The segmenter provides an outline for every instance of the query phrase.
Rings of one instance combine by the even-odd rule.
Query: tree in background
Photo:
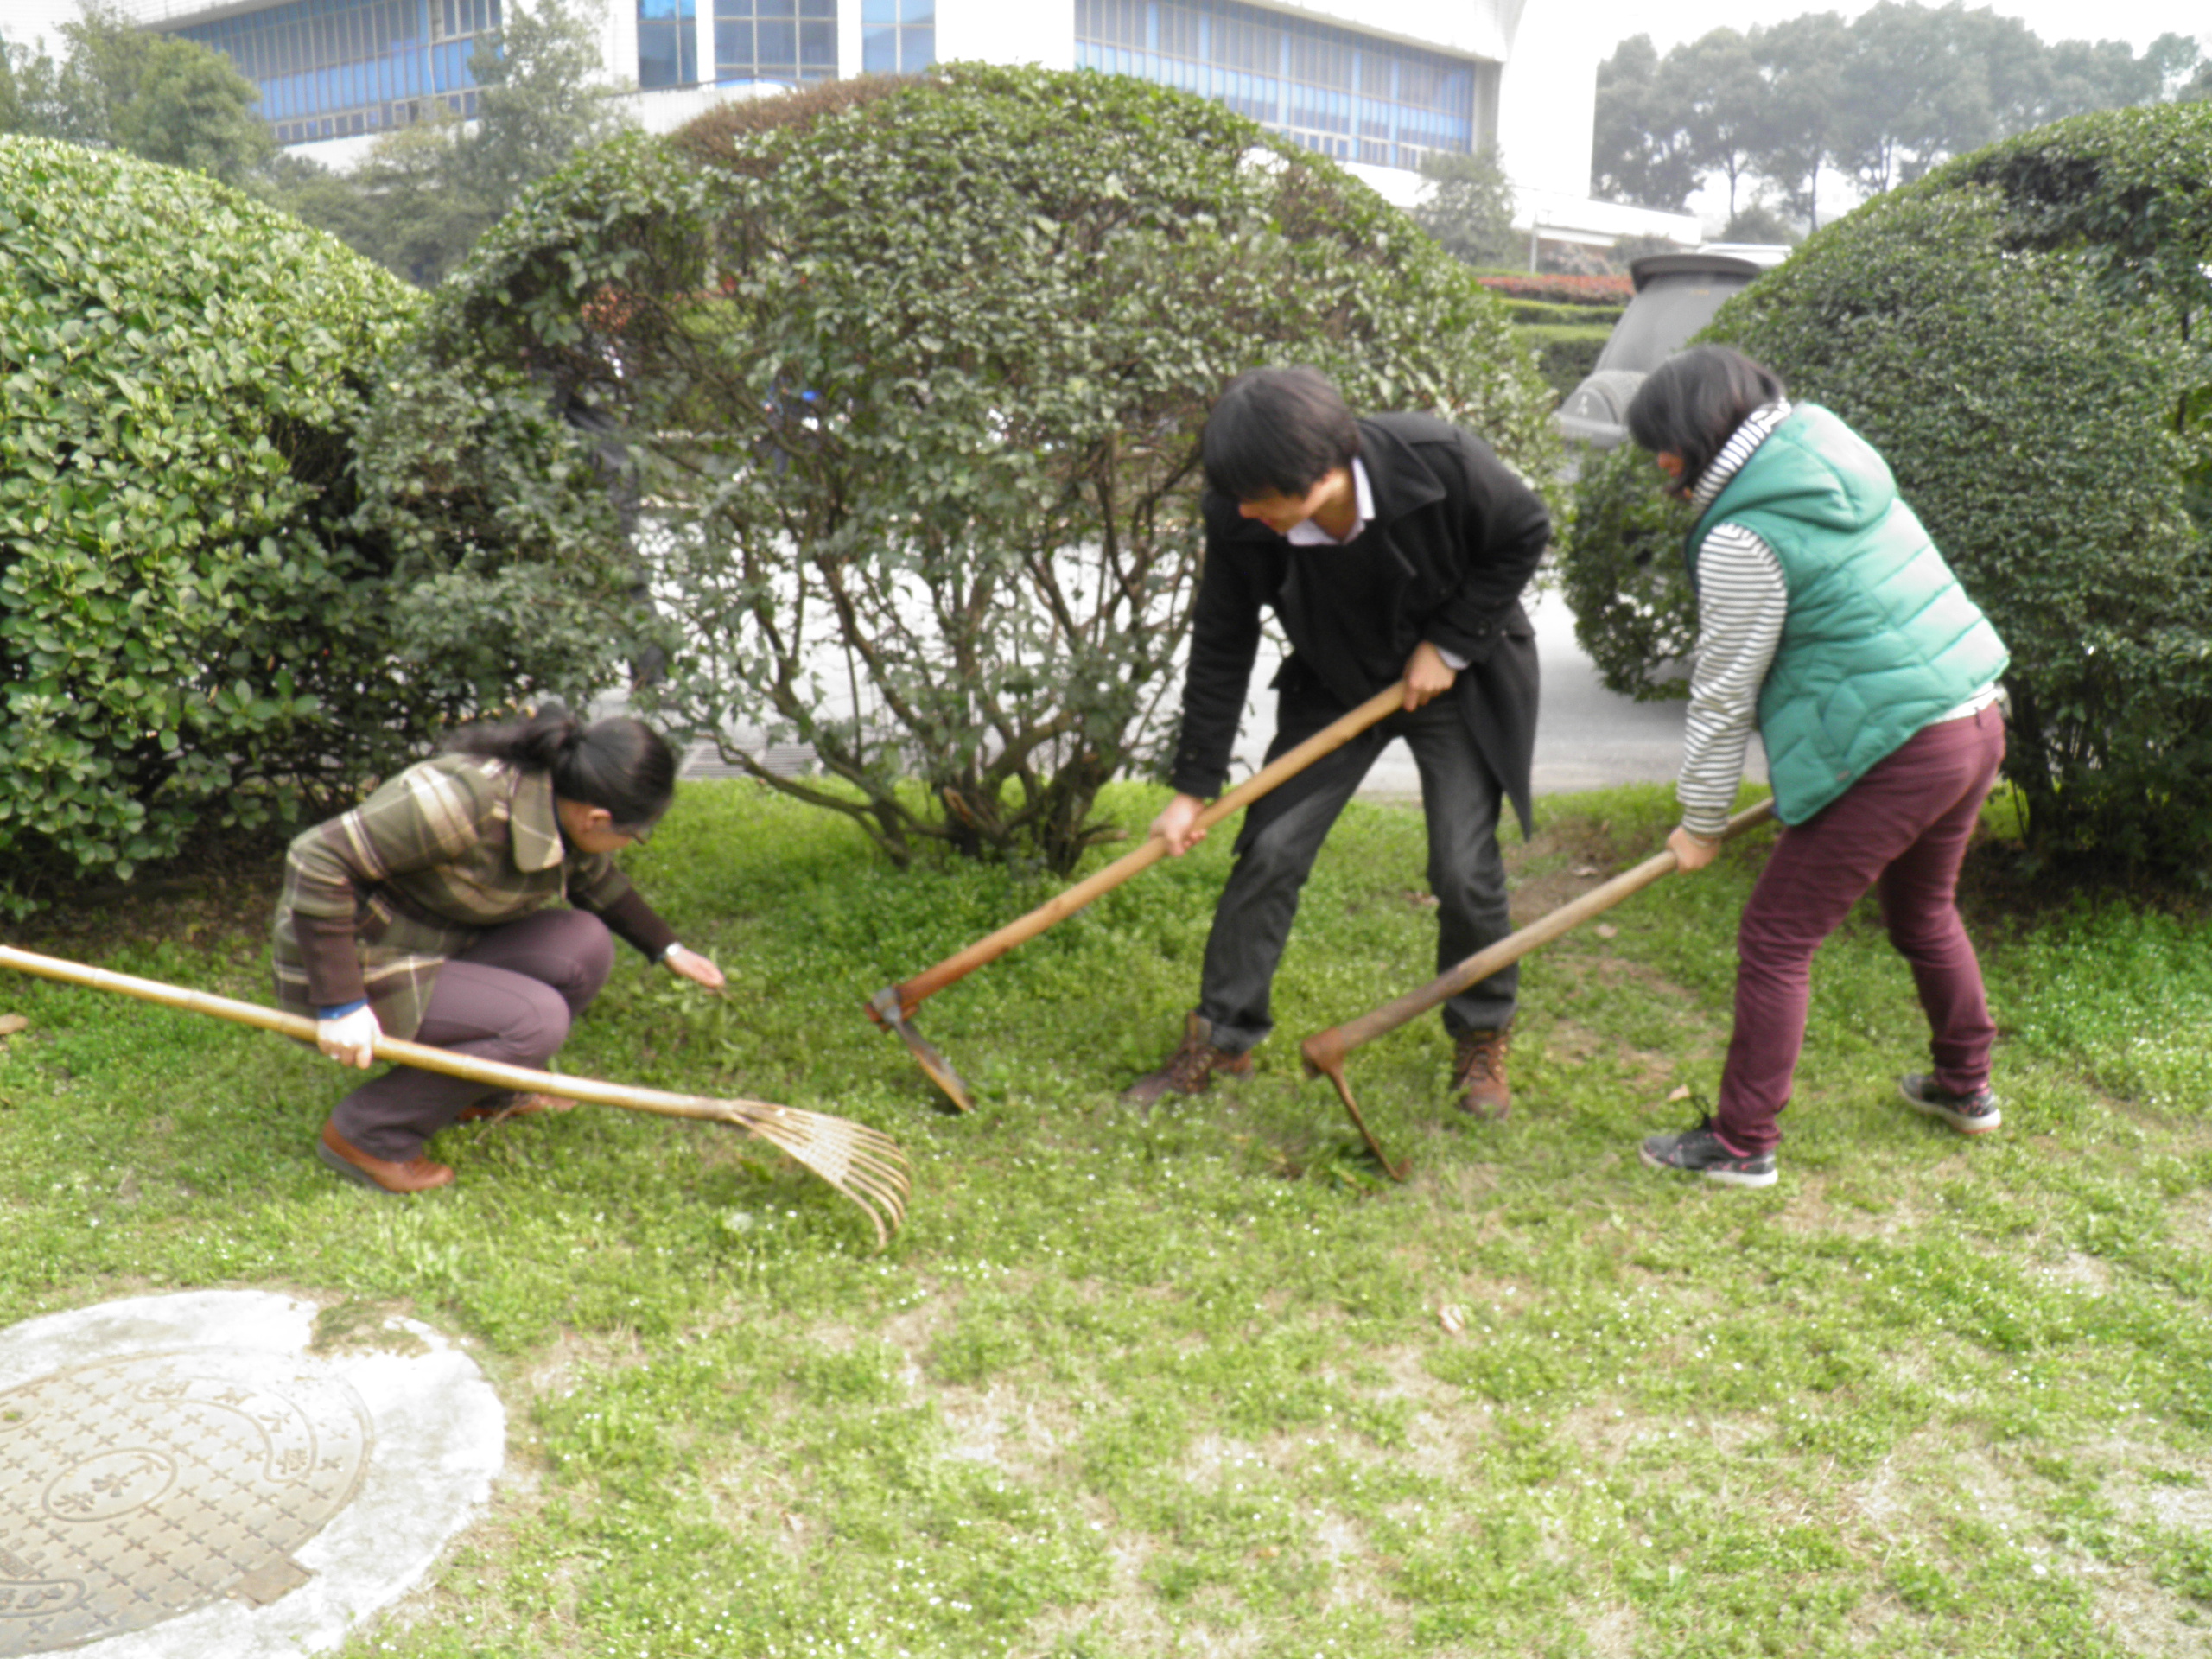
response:
[[[1764,202],[1753,202],[1737,211],[1726,223],[1718,239],[1723,242],[1794,245],[1803,238],[1789,222]]]
[[[1599,69],[1592,190],[1603,198],[1680,209],[1704,177],[1726,178],[1732,213],[1746,177],[1763,182],[1790,212],[1815,226],[1821,175],[1841,175],[1868,196],[1917,178],[1942,160],[2071,114],[2176,99],[2212,91],[2212,60],[2202,60],[2195,40],[2169,33],[2138,56],[2120,42],[2069,41],[2047,47],[2024,24],[1986,10],[1885,0],[1847,23],[1835,12],[1810,13],[1737,33],[1720,29],[1659,56],[1645,35],[1624,41]]]
[[[194,42],[145,32],[113,5],[86,0],[78,18],[60,27],[66,54],[58,61],[44,52],[10,45],[6,93],[0,99],[0,130],[56,138],[95,148],[120,149],[152,162],[186,168],[236,186],[251,182],[275,152],[273,138],[254,111],[259,92],[222,54]]]
[[[499,32],[480,43],[469,63],[479,89],[479,117],[466,124],[435,102],[424,119],[381,136],[353,173],[337,175],[303,158],[294,158],[289,171],[270,174],[260,193],[419,286],[435,286],[458,266],[486,230],[515,206],[530,186],[556,171],[580,149],[603,141],[624,124],[601,75],[595,0],[538,0],[527,10],[510,3]]]
[[[1519,238],[1512,228],[1515,194],[1496,149],[1487,149],[1470,155],[1433,151],[1424,156],[1420,168],[1424,183],[1413,217],[1446,251],[1470,266],[1491,266],[1510,262],[1519,250]]]
[[[1598,69],[1592,189],[1600,198],[1670,212],[1682,212],[1699,182],[1699,169],[1690,155],[1687,116],[1660,81],[1661,60],[1648,34],[1624,40]]]
[[[512,209],[531,185],[556,171],[579,149],[603,141],[626,124],[611,95],[619,89],[603,76],[596,12],[604,11],[606,0],[537,0],[527,9],[508,3],[499,32],[478,48],[470,67],[479,88],[479,116],[460,149],[461,181],[496,218]]]
[[[1669,54],[1662,68],[1658,85],[1680,105],[1690,162],[1702,173],[1718,172],[1727,180],[1729,213],[1736,213],[1738,188],[1769,139],[1770,89],[1747,39],[1736,29],[1718,29]]]
[[[1818,195],[1821,172],[1834,156],[1838,141],[1841,68],[1848,54],[1848,28],[1839,13],[1807,13],[1751,32],[1750,46],[1766,85],[1762,141],[1752,157],[1752,170],[1776,188],[1786,208],[1815,230],[1819,224]]]

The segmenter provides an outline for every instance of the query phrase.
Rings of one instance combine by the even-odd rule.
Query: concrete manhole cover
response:
[[[287,1659],[333,1647],[422,1580],[486,1499],[504,1461],[505,1414],[484,1376],[452,1341],[429,1326],[353,1302],[327,1309],[296,1297],[257,1292],[196,1292],[138,1298],[37,1319],[0,1331],[0,1658],[67,1651],[81,1659]]]
[[[359,1396],[344,1380],[270,1363],[277,1357],[203,1351],[139,1357],[72,1369],[0,1395],[0,1656],[41,1654],[162,1622],[226,1594],[266,1604],[308,1578],[291,1556],[355,1496],[373,1442],[371,1419]]]

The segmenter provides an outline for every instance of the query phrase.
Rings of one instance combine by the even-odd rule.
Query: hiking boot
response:
[[[1778,1179],[1774,1152],[1744,1154],[1731,1147],[1714,1129],[1713,1116],[1706,1114],[1696,1128],[1681,1133],[1646,1136],[1641,1146],[1642,1161],[1653,1167],[1675,1169],[1726,1185],[1750,1187],[1772,1186]]]
[[[1193,1010],[1187,1015],[1185,1031],[1180,1045],[1160,1068],[1138,1078],[1121,1094],[1122,1103],[1148,1108],[1165,1094],[1195,1095],[1207,1090],[1215,1073],[1241,1077],[1250,1074],[1253,1064],[1249,1052],[1233,1052],[1211,1046],[1211,1023]]]
[[[391,1193],[410,1193],[440,1187],[453,1183],[454,1170],[419,1154],[404,1162],[378,1159],[353,1146],[336,1131],[334,1122],[326,1122],[316,1147],[318,1156],[336,1173],[363,1185]]]
[[[1455,1109],[1476,1118],[1494,1121],[1503,1120],[1510,1111],[1510,1094],[1505,1064],[1511,1031],[1508,1028],[1465,1031],[1457,1036],[1452,1078]]]
[[[1909,1105],[1917,1112],[1942,1119],[1963,1135],[1975,1135],[1998,1129],[2002,1121],[1996,1096],[1986,1085],[1970,1095],[1957,1095],[1942,1088],[1929,1074],[1910,1074],[1899,1078],[1899,1092]]]

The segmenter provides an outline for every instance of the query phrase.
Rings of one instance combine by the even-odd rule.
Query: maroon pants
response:
[[[1930,1027],[1935,1078],[1946,1090],[1968,1095],[1986,1084],[1994,1033],[1977,959],[1955,907],[1955,883],[1972,830],[1995,781],[2005,747],[2001,716],[1994,708],[1923,728],[1808,822],[1783,830],[1740,921],[1734,1025],[1714,1119],[1722,1138],[1743,1153],[1767,1152],[1780,1140],[1776,1117],[1788,1103],[1806,1028],[1812,956],[1871,887],[1876,889],[1891,942],[1909,962]]]
[[[613,941],[603,922],[584,912],[553,907],[486,931],[473,946],[441,966],[416,1041],[472,1056],[540,1069],[564,1043],[574,1015],[582,1011],[602,988],[613,968]],[[397,1065],[344,1097],[334,1110],[337,1133],[355,1147],[377,1158],[403,1162],[417,1155],[429,1137],[453,1123],[466,1107],[503,1091],[486,1084]]]

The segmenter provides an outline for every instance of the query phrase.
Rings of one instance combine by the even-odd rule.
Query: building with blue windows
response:
[[[1217,99],[1294,142],[1347,164],[1393,201],[1413,202],[1422,157],[1497,147],[1516,190],[1523,227],[1560,239],[1605,242],[1624,234],[1660,234],[1694,243],[1698,228],[1688,219],[1588,199],[1598,45],[1567,0],[607,0],[601,35],[608,77],[647,129],[670,130],[727,98],[760,96],[836,76],[915,73],[943,60],[982,60],[1140,76]],[[263,110],[280,141],[338,166],[348,165],[378,136],[441,108],[466,119],[475,111],[472,58],[499,29],[504,10],[533,0],[123,0],[141,25],[198,41],[225,53],[263,91]]]

